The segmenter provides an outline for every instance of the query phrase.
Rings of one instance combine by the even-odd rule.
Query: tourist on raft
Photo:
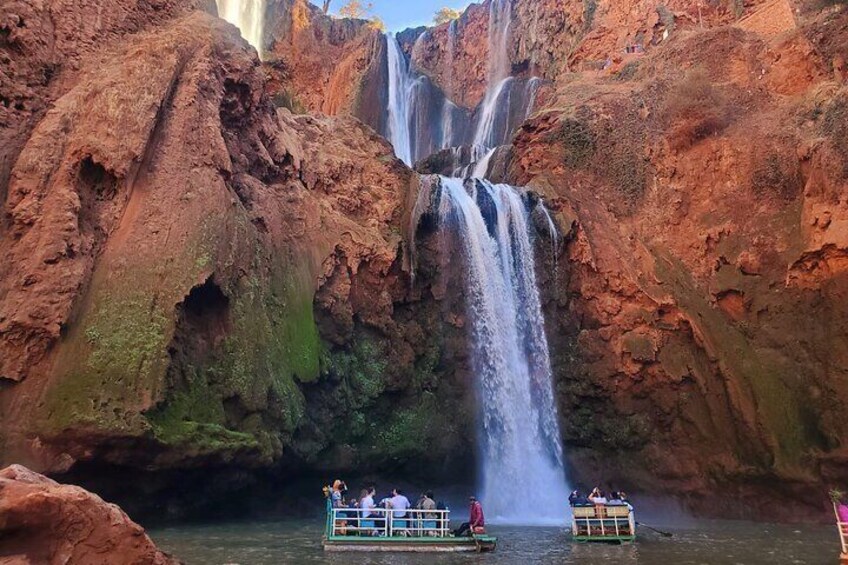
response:
[[[421,497],[416,506],[417,509],[428,511],[432,511],[437,509],[437,504],[434,499],[434,495],[432,491],[427,491],[421,495]],[[430,512],[424,512],[424,518],[429,520],[436,519],[437,514]]]
[[[394,511],[392,514],[393,519],[406,523],[407,514],[406,510],[410,508],[411,504],[401,489],[395,488],[392,492],[393,498],[389,499],[390,506]]]
[[[347,491],[347,486],[343,481],[336,479],[333,484],[331,495],[332,504],[333,508],[339,508],[346,507],[344,499],[344,495]]]
[[[470,521],[462,524],[459,528],[454,531],[454,535],[458,537],[465,535],[485,533],[485,523],[482,506],[475,496],[469,496],[470,510]]]
[[[596,486],[588,497],[589,502],[597,506],[604,505],[608,502],[608,500],[603,492]]]
[[[574,490],[570,495],[568,500],[571,506],[576,506],[589,505],[590,503],[587,497],[583,496],[578,490]]]

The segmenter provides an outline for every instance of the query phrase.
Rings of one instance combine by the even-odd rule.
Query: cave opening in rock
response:
[[[228,335],[230,328],[230,300],[211,276],[203,284],[193,287],[182,303],[178,307],[177,327],[171,347],[172,357],[186,356],[190,359],[197,359],[198,355],[205,357],[212,356],[224,338]]]

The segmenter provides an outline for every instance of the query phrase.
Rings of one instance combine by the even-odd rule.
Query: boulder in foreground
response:
[[[143,528],[131,520],[120,508],[77,486],[63,485],[19,465],[12,465],[0,471],[0,563],[6,565],[39,564],[62,565],[66,564],[83,565],[91,564],[106,565],[168,565],[180,563],[158,550]]]

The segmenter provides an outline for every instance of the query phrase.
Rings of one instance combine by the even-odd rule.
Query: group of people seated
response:
[[[627,506],[631,511],[633,508],[629,502],[626,493],[622,491],[610,491],[609,495],[596,486],[587,496],[583,496],[579,490],[575,490],[568,496],[569,503],[572,507],[587,506]]]
[[[348,509],[336,513],[336,529],[343,535],[353,533],[377,536],[384,535],[388,531],[386,519],[390,516],[393,535],[408,536],[416,531],[419,535],[436,536],[443,535],[449,532],[448,513],[449,509],[443,502],[436,503],[433,491],[422,492],[413,507],[401,488],[393,488],[390,496],[378,497],[376,485],[372,484],[362,488],[357,498],[348,498],[348,488],[343,480],[335,480],[331,488],[325,488],[325,493],[331,500],[333,509]],[[483,533],[484,519],[480,503],[472,496],[470,500],[471,520],[450,533],[455,536],[470,535],[474,533]]]

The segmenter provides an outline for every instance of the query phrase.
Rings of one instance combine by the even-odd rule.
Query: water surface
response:
[[[834,528],[826,526],[789,526],[730,521],[693,521],[684,525],[661,527],[674,534],[672,538],[664,538],[641,529],[639,541],[629,546],[612,546],[572,543],[568,532],[561,528],[490,527],[490,532],[500,537],[497,552],[482,555],[472,554],[324,554],[320,544],[323,523],[318,519],[306,521],[274,521],[171,527],[148,532],[162,549],[172,553],[190,564],[219,564],[262,565],[326,563],[331,564],[395,565],[440,564],[498,565],[563,564],[722,565],[780,565],[785,564],[838,565],[838,543]]]

